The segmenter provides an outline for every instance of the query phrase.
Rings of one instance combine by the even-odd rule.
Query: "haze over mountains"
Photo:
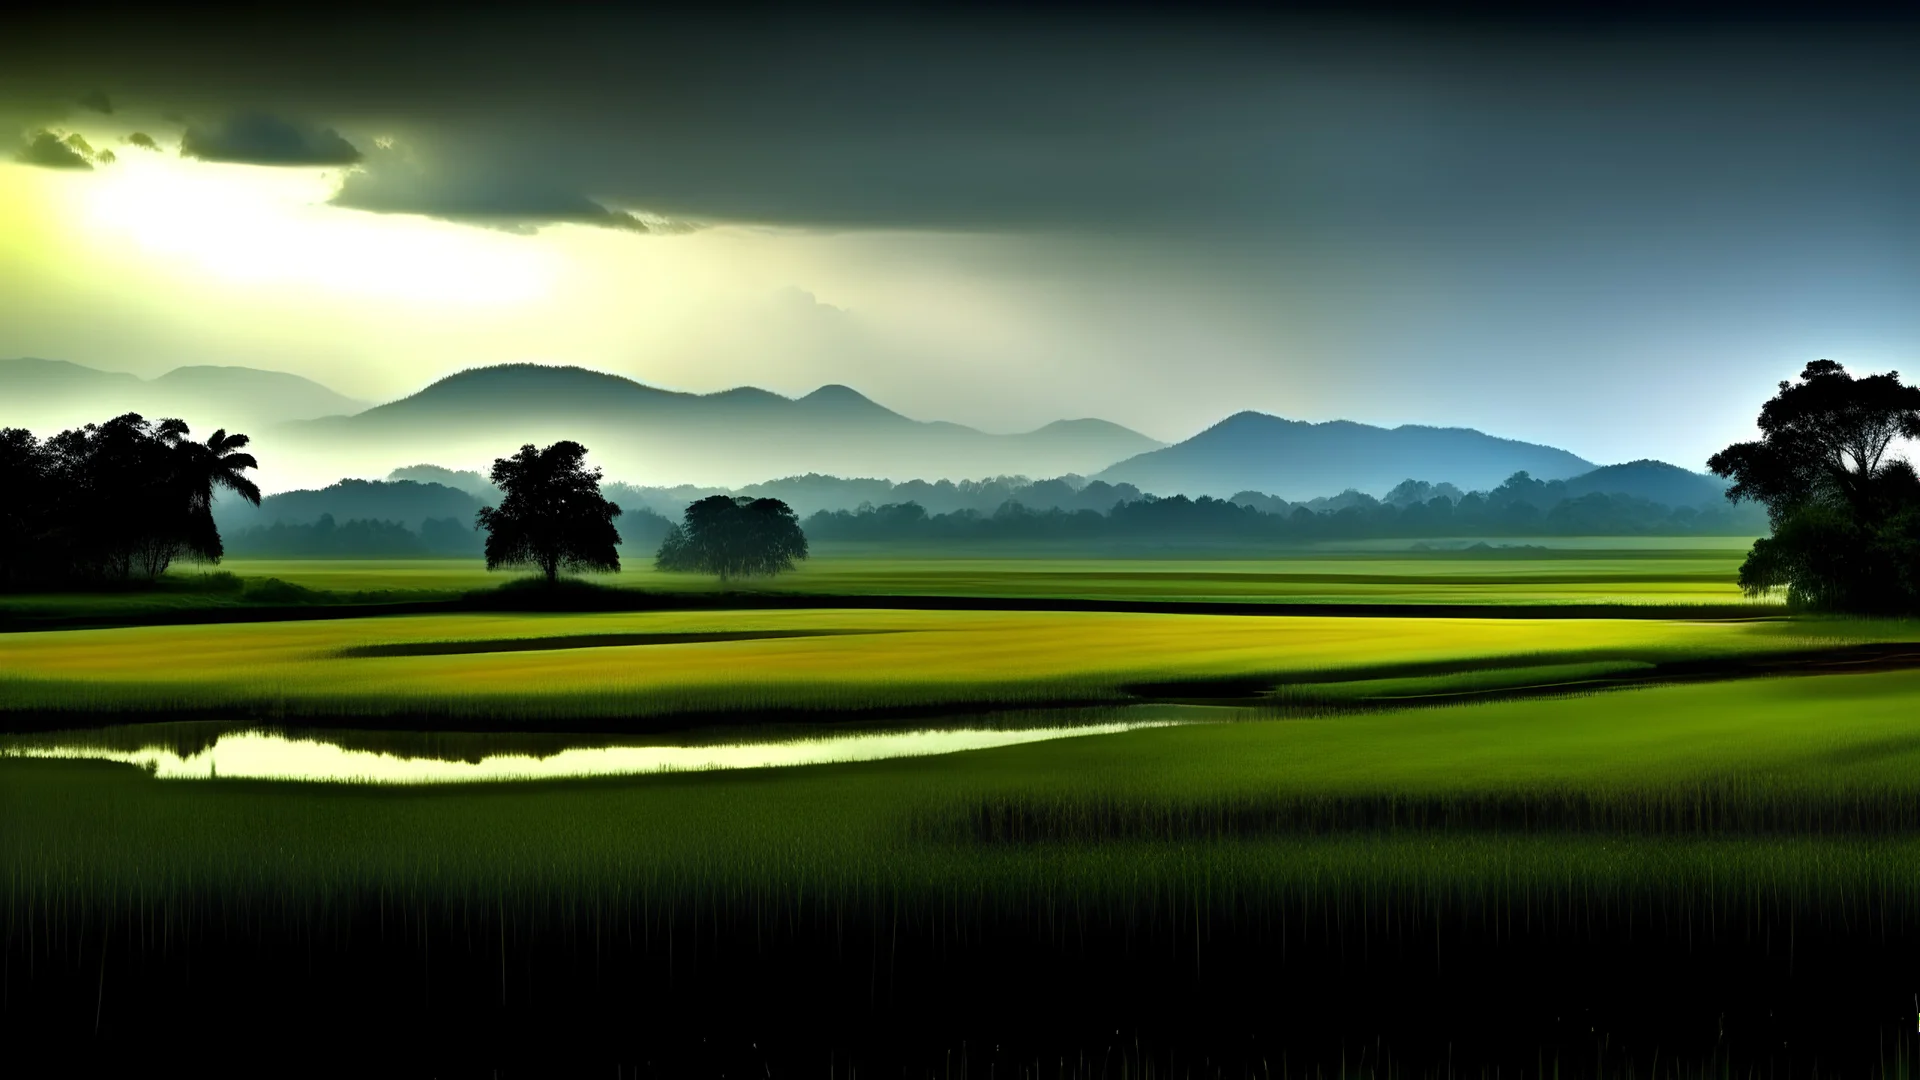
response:
[[[252,433],[286,422],[362,412],[369,404],[346,397],[314,381],[286,373],[245,367],[201,365],[180,367],[152,379],[55,360],[19,358],[0,362],[0,425],[30,427],[43,434],[132,411],[151,418],[180,417],[202,435],[220,427]]]
[[[891,411],[845,386],[828,385],[796,400],[750,386],[704,395],[663,390],[621,377],[577,368],[513,364],[468,370],[442,379],[412,396],[347,417],[287,425],[275,433],[297,454],[329,452],[374,476],[396,466],[425,462],[476,469],[520,445],[569,438],[584,443],[609,477],[640,483],[746,484],[772,476],[808,472],[890,477],[1086,473],[1162,444],[1123,427],[1093,419],[1061,421],[1024,434],[998,435],[951,423],[915,421]]]
[[[1669,505],[1706,505],[1725,487],[1711,477],[1651,461],[1603,468],[1558,448],[1499,438],[1469,429],[1409,425],[1391,429],[1344,421],[1309,424],[1250,411],[1239,413],[1172,447],[1101,419],[1064,420],[1022,434],[991,434],[961,425],[904,418],[845,386],[830,385],[795,399],[748,386],[706,395],[677,392],[582,368],[515,364],[473,369],[445,377],[411,396],[370,408],[296,375],[238,367],[184,367],[150,380],[54,360],[0,360],[0,426],[30,426],[42,434],[127,411],[185,418],[201,435],[218,425],[253,435],[266,491],[321,488],[347,477],[410,479],[477,490],[488,463],[524,443],[569,438],[585,443],[609,480],[636,485],[740,488],[804,474],[901,482],[1075,475],[1152,494],[1229,497],[1247,490],[1298,502],[1354,489],[1380,497],[1407,478],[1483,491],[1524,470],[1539,480],[1571,480],[1567,491],[1625,491]]]
[[[1594,470],[1594,464],[1560,449],[1493,437],[1474,430],[1410,425],[1389,429],[1345,421],[1306,423],[1249,411],[1236,414],[1183,442],[1119,462],[1095,477],[1113,483],[1131,483],[1144,491],[1227,497],[1248,489],[1290,500],[1304,500],[1350,488],[1379,495],[1406,478],[1448,483],[1466,490],[1489,489],[1520,470],[1542,480],[1564,479]]]

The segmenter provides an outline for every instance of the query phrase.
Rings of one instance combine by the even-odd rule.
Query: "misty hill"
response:
[[[482,502],[466,491],[439,484],[405,480],[393,482],[344,479],[322,489],[289,491],[265,497],[258,508],[227,495],[215,501],[215,519],[223,530],[237,530],[277,524],[310,525],[329,514],[339,523],[358,520],[395,522],[417,532],[427,519],[455,519],[471,529]]]
[[[471,470],[453,470],[430,464],[422,464],[392,470],[387,477],[388,481],[414,481],[427,484],[436,484],[464,491],[486,504],[496,504],[502,493],[481,473]]]
[[[931,514],[960,513],[991,514],[1010,502],[1030,510],[1107,511],[1118,503],[1139,500],[1143,493],[1129,485],[1112,485],[1072,475],[1035,482],[1023,477],[996,477],[983,480],[939,481],[912,480],[897,484],[881,479],[852,479],[810,474],[732,488],[679,485],[671,487],[642,487],[617,482],[603,486],[604,493],[625,509],[645,508],[677,520],[689,503],[715,494],[779,498],[804,518],[818,511],[856,510],[861,507],[911,503]]]
[[[1409,425],[1388,429],[1346,421],[1307,423],[1249,411],[1237,414],[1183,442],[1127,459],[1095,475],[1111,483],[1130,483],[1145,491],[1223,497],[1251,490],[1295,501],[1349,488],[1384,494],[1409,476],[1470,490],[1493,488],[1515,472],[1526,471],[1539,480],[1563,479],[1593,471],[1593,464],[1560,449],[1489,436],[1476,430]]]
[[[1602,467],[1567,479],[1564,492],[1570,499],[1594,493],[1614,495],[1623,494],[1674,507],[1686,506],[1703,507],[1724,505],[1728,483],[1710,475],[1697,473],[1659,461],[1645,459],[1622,464]]]
[[[482,505],[495,505],[496,500],[438,483],[409,480],[383,481],[344,479],[320,489],[288,491],[268,496],[256,507],[231,497],[216,499],[214,514],[232,555],[262,557],[480,557],[485,536],[476,529],[475,514]],[[627,550],[646,554],[658,547],[669,528],[668,520],[634,498],[621,501],[623,513],[616,522]],[[431,465],[399,471],[447,471]],[[672,516],[677,519],[685,507],[673,506]],[[609,494],[620,494],[620,485],[610,485]]]
[[[366,406],[313,381],[287,373],[232,366],[192,366],[177,368],[150,380],[120,372],[109,372],[69,362],[36,358],[0,359],[0,426],[29,427],[44,434],[133,411],[151,418],[176,416],[186,420],[199,435],[220,427],[256,435],[267,425],[361,411]]]
[[[743,484],[765,476],[809,471],[859,476],[948,477],[1002,473],[1045,475],[1089,472],[1162,444],[1125,428],[1098,420],[1064,421],[1022,434],[997,435],[950,423],[916,421],[891,411],[845,386],[827,386],[795,399],[750,387],[703,395],[663,390],[621,377],[578,368],[514,364],[467,370],[438,381],[414,395],[351,416],[285,425],[274,434],[293,454],[323,460],[336,477],[341,471],[379,474],[408,461],[435,460],[456,468],[479,468],[522,445],[568,438],[584,443],[608,476],[639,483]]]
[[[223,414],[229,412],[246,420],[277,421],[352,414],[365,409],[366,403],[345,397],[314,381],[288,373],[235,366],[196,365],[176,368],[150,381],[182,404],[193,403]]]

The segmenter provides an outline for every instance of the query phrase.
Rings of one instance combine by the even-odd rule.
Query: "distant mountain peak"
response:
[[[1392,429],[1346,420],[1315,422],[1291,420],[1251,410],[1234,414],[1184,442],[1128,458],[1097,475],[1100,480],[1129,483],[1155,494],[1219,495],[1250,490],[1293,500],[1347,487],[1379,495],[1409,477],[1471,489],[1491,488],[1518,470],[1546,479],[1567,478],[1593,469],[1592,464],[1560,449],[1496,437],[1472,429],[1403,425]]]
[[[702,396],[708,399],[718,401],[747,402],[770,404],[787,403],[791,400],[777,393],[753,386],[740,386]]]
[[[1255,410],[1243,410],[1230,415],[1211,426],[1208,431],[1250,430],[1283,426],[1288,427],[1308,427],[1312,425],[1305,421],[1294,420]]]
[[[645,385],[630,378],[574,365],[551,365],[526,362],[515,362],[466,368],[433,381],[426,389],[444,386],[492,382],[536,380],[556,384],[593,384],[622,383],[640,387]]]
[[[74,426],[130,411],[151,417],[179,416],[198,426],[224,426],[228,429],[356,413],[367,406],[310,379],[290,373],[236,365],[186,365],[151,379],[59,360],[22,358],[0,361],[0,401],[6,404],[7,421],[51,428]]]
[[[1061,436],[1080,439],[1108,439],[1139,445],[1145,450],[1166,445],[1114,422],[1088,417],[1052,421],[1027,434],[1034,436]]]
[[[826,384],[796,400],[818,404],[855,405],[878,405],[869,398],[852,388],[843,384]]]
[[[0,373],[16,376],[29,375],[41,378],[84,379],[125,383],[137,383],[145,381],[130,373],[107,371],[68,361],[31,357],[19,357],[0,361]]]

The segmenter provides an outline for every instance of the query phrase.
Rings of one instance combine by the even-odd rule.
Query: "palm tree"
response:
[[[245,470],[258,468],[258,462],[251,454],[240,452],[251,442],[247,435],[217,430],[203,443],[188,438],[188,424],[178,419],[161,420],[155,435],[173,451],[174,478],[186,500],[185,547],[199,557],[217,561],[224,550],[210,512],[217,487],[237,495],[257,506],[262,496],[256,484],[242,474]]]

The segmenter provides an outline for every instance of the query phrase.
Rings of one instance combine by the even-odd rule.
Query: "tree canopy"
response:
[[[769,576],[793,569],[794,562],[808,557],[808,542],[794,511],[782,500],[714,495],[687,506],[683,523],[672,527],[658,551],[655,564],[661,571],[713,573],[725,581],[736,577]]]
[[[537,567],[552,586],[562,571],[619,571],[619,534],[612,521],[622,510],[600,494],[600,470],[585,467],[586,448],[577,442],[559,441],[541,450],[528,443],[511,457],[494,460],[489,480],[505,494],[499,507],[484,507],[477,512],[477,526],[486,531],[485,556],[488,570],[522,566]]]
[[[1727,494],[1730,500],[1752,500],[1766,507],[1773,535],[1757,541],[1741,570],[1741,584],[1751,595],[1784,586],[1792,603],[1818,609],[1864,611],[1920,610],[1920,477],[1906,459],[1889,456],[1894,440],[1920,438],[1920,387],[1904,385],[1895,372],[1856,378],[1834,361],[1823,359],[1808,363],[1797,383],[1781,381],[1778,394],[1763,405],[1758,422],[1763,438],[1731,446],[1709,459],[1711,472],[1734,481]]]
[[[203,443],[191,439],[188,424],[173,418],[154,423],[134,413],[60,433],[42,442],[24,429],[0,430],[0,475],[8,495],[0,512],[0,582],[11,584],[59,584],[157,579],[176,558],[217,561],[225,551],[211,512],[216,495],[223,490],[257,505],[261,494],[244,472],[258,467],[245,435],[217,431]]]

